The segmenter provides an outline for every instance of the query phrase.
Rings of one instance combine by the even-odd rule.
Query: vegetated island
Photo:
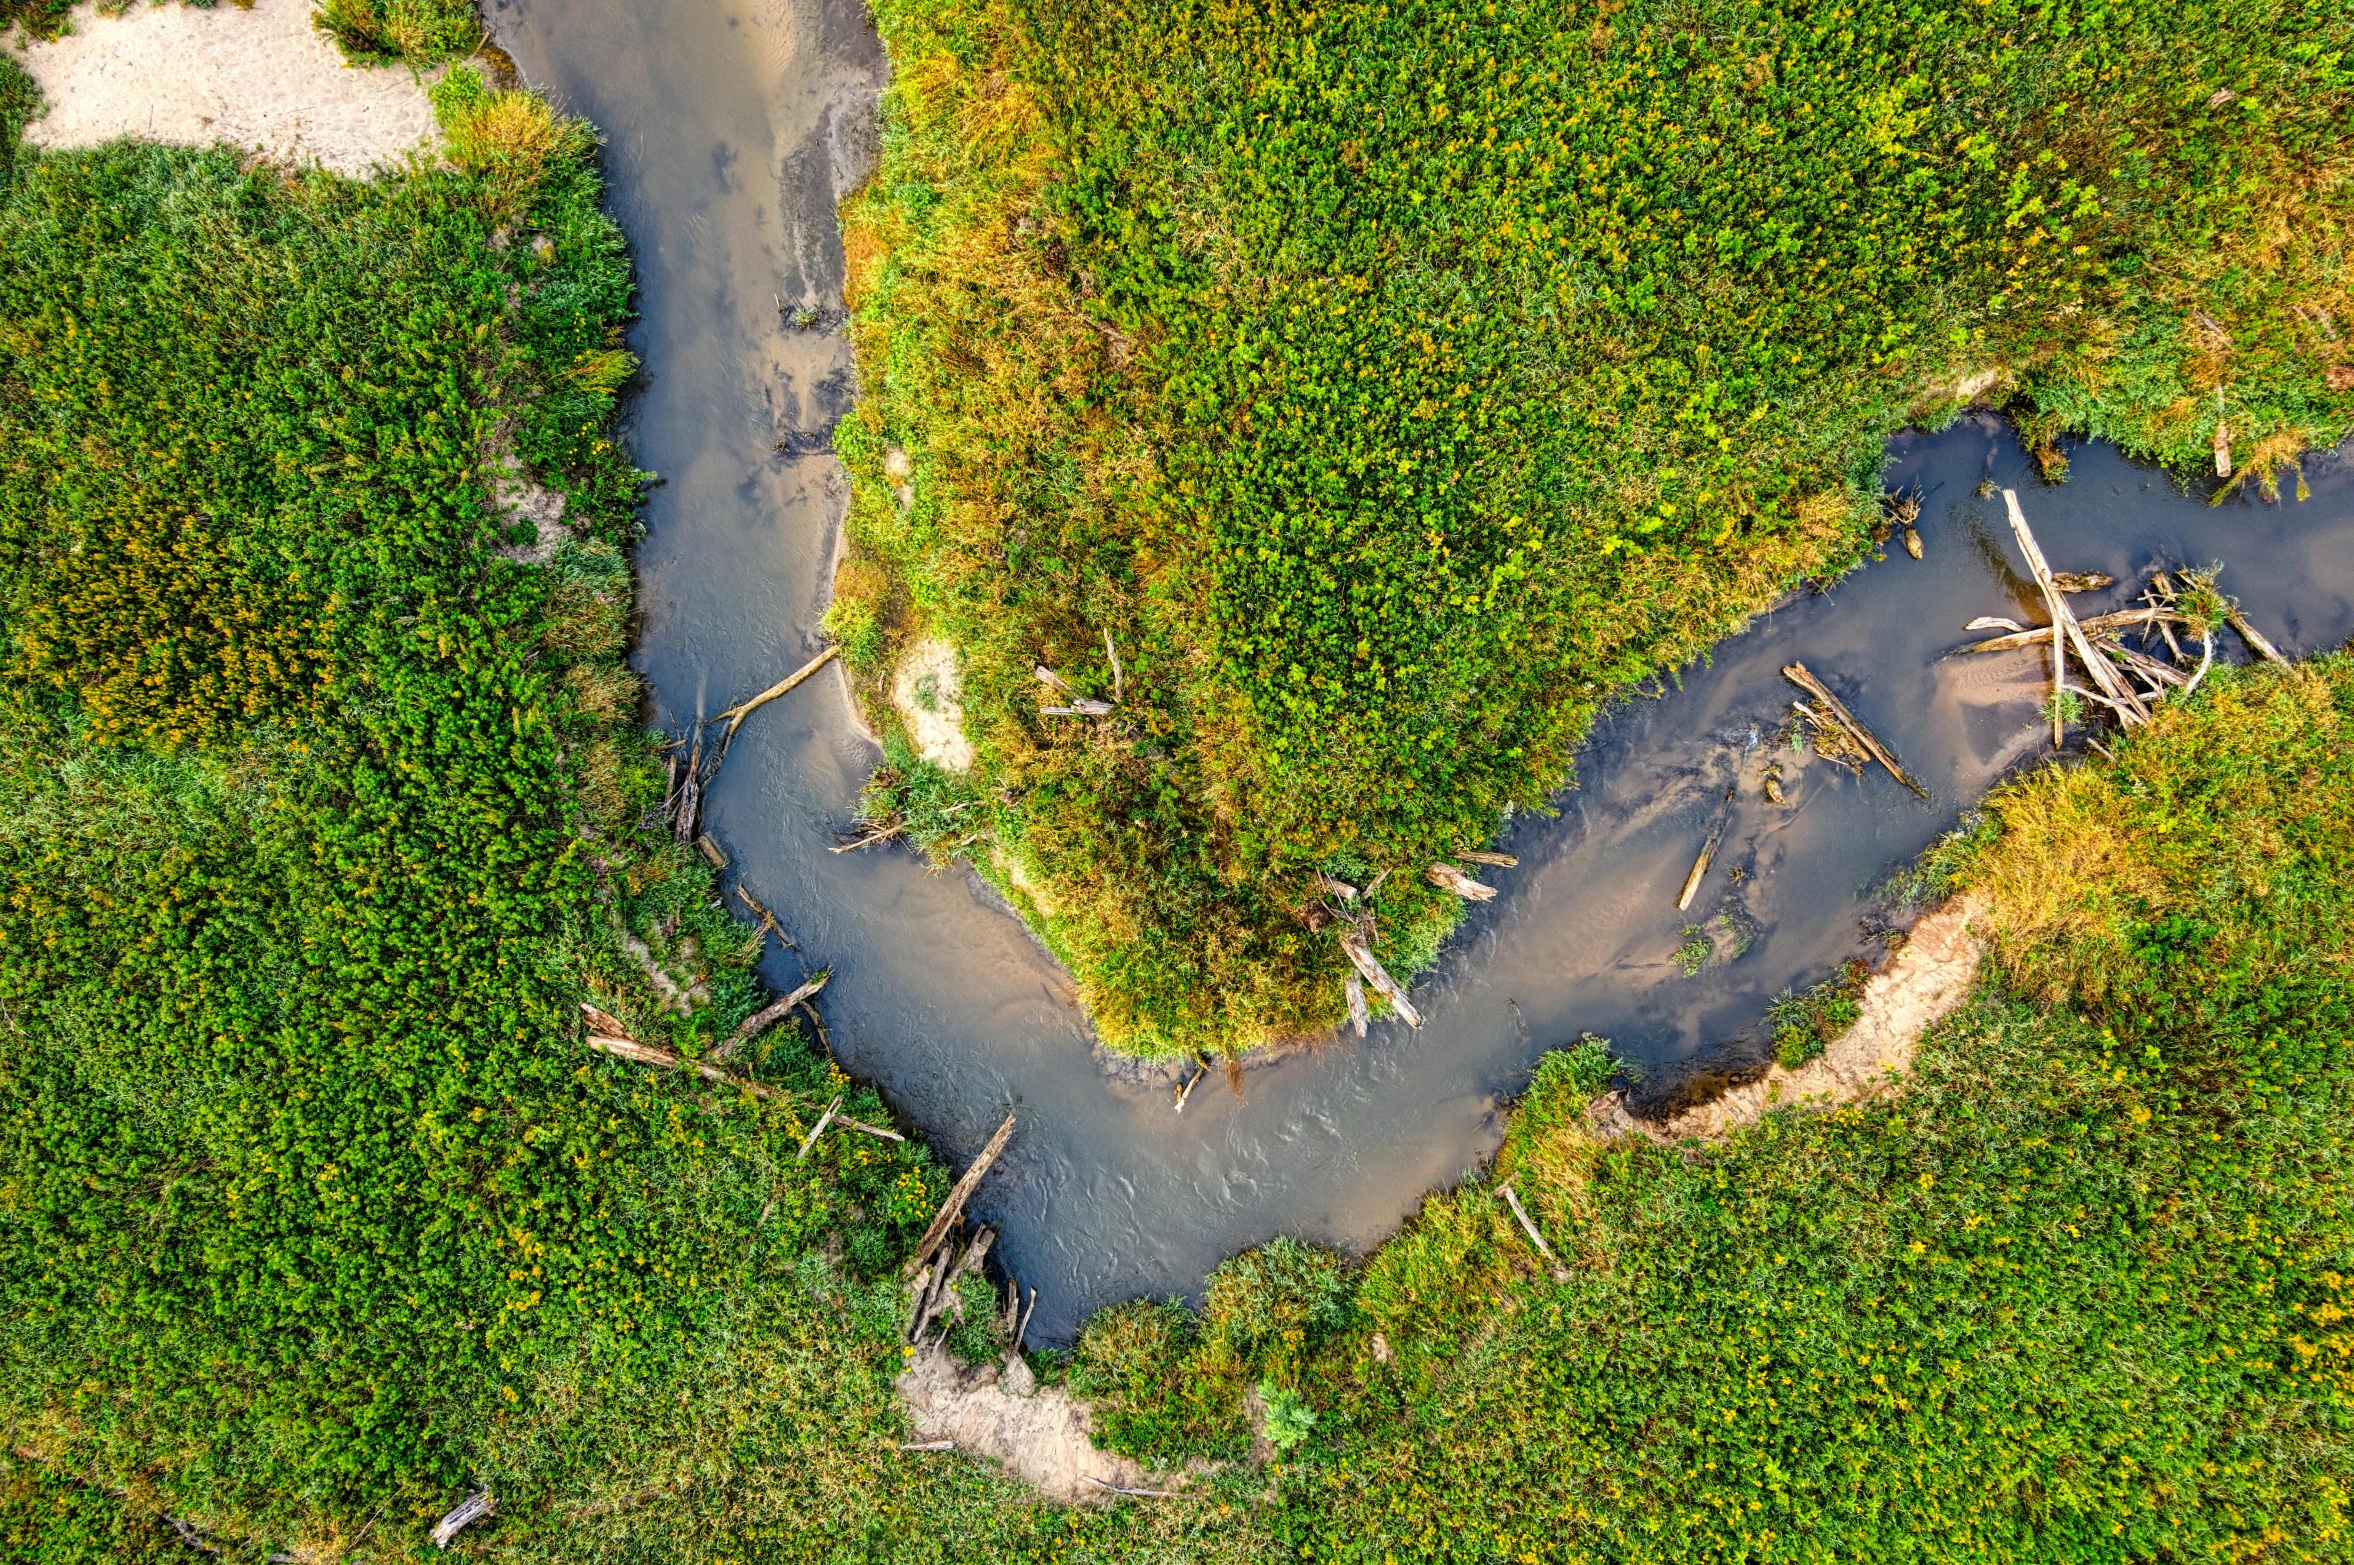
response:
[[[1921,1039],[1902,1092],[1822,1113],[1782,1110],[1714,1145],[1607,1135],[1599,1043],[1546,1056],[1496,1161],[1360,1264],[1284,1240],[1222,1266],[1199,1309],[1144,1301],[1099,1315],[1070,1353],[1030,1352],[1020,1372],[1090,1401],[1098,1440],[1166,1472],[1098,1506],[1047,1506],[957,1451],[921,1450],[889,1386],[905,1357],[905,1266],[949,1184],[917,1147],[872,1135],[884,1114],[787,1021],[754,1033],[753,932],[720,913],[703,862],[647,823],[665,783],[622,662],[633,471],[612,440],[629,287],[619,237],[599,212],[592,132],[496,81],[495,56],[440,86],[441,150],[367,183],[182,147],[21,150],[36,95],[0,58],[0,1024],[0,1540],[23,1559],[1120,1559],[2343,1558],[2349,1473],[2348,928],[2354,928],[2354,663],[2216,671],[2104,760],[2015,782],[1920,868],[1924,896],[1958,888],[1984,909],[1996,950],[1965,1007]],[[944,1302],[945,1354],[1015,1381],[992,1285],[968,1273]],[[677,1071],[586,1047],[619,1036]]]
[[[2308,446],[2334,444],[2354,422],[2354,347],[2344,337],[2349,16],[2327,3],[2119,4],[2086,16],[2032,4],[1349,4],[1313,8],[880,0],[874,9],[894,67],[880,173],[843,208],[863,401],[836,437],[857,481],[832,623],[890,748],[868,815],[942,857],[970,857],[1070,967],[1102,1041],[1141,1055],[1231,1052],[1347,1017],[1355,940],[1399,983],[1429,964],[1461,904],[1429,871],[1489,842],[1512,811],[1545,809],[1596,710],[1633,681],[1696,656],[1791,584],[1853,563],[1870,537],[1883,438],[1981,399],[2008,404],[2054,479],[2065,429],[2273,495]]]

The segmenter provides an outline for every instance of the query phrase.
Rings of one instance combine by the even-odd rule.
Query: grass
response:
[[[2306,0],[2222,0],[2193,9],[2136,0],[2082,18],[2008,0],[1977,8],[1888,0],[1838,10],[1725,0],[1695,6],[1359,5],[1300,8],[891,0],[876,11],[894,65],[881,172],[843,208],[864,401],[837,436],[855,485],[836,619],[878,722],[893,657],[917,635],[946,634],[960,649],[974,771],[950,782],[971,805],[961,853],[1002,883],[1073,972],[1104,1042],[1143,1055],[1233,1049],[1336,1021],[1346,966],[1317,876],[1388,877],[1372,904],[1376,950],[1398,972],[1427,963],[1460,910],[1420,872],[1547,800],[1598,706],[1634,680],[1690,659],[1795,578],[1843,569],[1870,536],[1882,437],[1958,407],[1963,375],[1986,370],[2023,415],[2183,467],[2207,463],[2220,417],[2242,472],[2269,486],[2305,445],[2335,441],[2354,419],[2341,243],[2349,208],[2347,14]],[[1119,708],[1104,721],[1042,717],[1041,663],[1099,699],[1115,693],[1108,642],[1122,666]]]
[[[1106,1399],[1113,1442],[1167,1458],[1216,1446],[1198,1432],[1263,1377],[1298,1389],[1316,1421],[1270,1472],[1269,1528],[1296,1557],[1339,1560],[2344,1559],[2354,1458],[2354,1223],[2346,1116],[2354,1104],[2354,660],[2339,654],[2298,670],[2218,671],[2196,702],[2121,745],[2116,763],[2042,769],[1996,793],[1983,824],[1934,851],[1926,871],[1989,902],[1998,931],[1988,967],[1964,1009],[1929,1033],[1903,1095],[1824,1112],[1784,1110],[1714,1146],[1595,1140],[1582,1117],[1608,1066],[1546,1056],[1488,1173],[1427,1201],[1417,1220],[1356,1269],[1297,1250],[1255,1272],[1248,1300],[1214,1290],[1202,1313],[1150,1310],[1164,1373],[1111,1372],[1124,1339],[1098,1316],[1071,1372]],[[1558,1277],[1534,1256],[1495,1190],[1507,1179],[1567,1267]],[[1240,1343],[1225,1321],[1307,1319],[1318,1327]]]
[[[470,0],[319,0],[313,14],[314,26],[334,40],[347,59],[355,65],[404,65],[421,68],[469,56],[482,46],[486,36]],[[0,0],[0,41],[53,39],[66,30],[76,0]],[[120,15],[132,9],[140,0],[98,0],[96,10],[103,15]],[[181,0],[208,10],[217,0]]]

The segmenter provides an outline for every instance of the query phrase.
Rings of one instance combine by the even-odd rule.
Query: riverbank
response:
[[[2354,662],[2338,654],[2292,670],[2238,670],[2101,761],[2038,769],[1997,792],[1982,821],[1930,855],[1923,872],[1984,910],[1991,960],[1961,1008],[1928,1032],[1899,1091],[1819,1112],[1786,1106],[1711,1143],[1599,1134],[1587,1111],[1609,1065],[1571,1050],[1543,1062],[1491,1170],[1442,1196],[1358,1270],[1292,1246],[1239,1258],[1213,1280],[1202,1312],[1142,1303],[1097,1317],[1071,1368],[1117,1448],[1164,1462],[1249,1456],[1246,1392],[1292,1405],[1296,1444],[1268,1469],[1267,1524],[1326,1559],[2008,1557],[2339,1557],[2346,1541],[2354,1346],[2346,1322],[2349,1031]]]
[[[1345,1018],[1352,931],[1394,975],[1427,968],[1462,905],[1425,874],[1554,795],[1565,755],[1615,691],[1697,654],[1796,579],[1840,572],[1866,548],[1884,437],[1974,394],[2013,397],[2046,470],[2061,472],[2060,428],[2091,429],[2174,465],[2213,463],[2218,434],[2234,480],[2274,492],[2296,450],[2338,440],[2354,417],[2354,375],[2340,373],[2332,227],[2352,191],[2331,119],[2351,90],[2335,68],[2291,63],[2280,40],[2346,28],[2320,8],[2247,4],[2190,32],[2159,6],[2111,13],[2081,34],[2023,21],[1872,13],[1836,36],[1754,8],[1672,27],[1642,8],[1572,25],[1553,13],[1333,12],[1286,30],[1251,19],[1093,10],[1046,23],[913,0],[877,12],[896,65],[885,167],[843,213],[864,400],[837,440],[856,480],[836,615],[891,760],[869,815],[943,858],[969,857],[1070,968],[1106,1045],[1149,1055],[1229,1053]],[[970,771],[928,764],[889,696],[903,648],[953,643]],[[2298,82],[2260,125],[2231,81],[2254,59]],[[2298,204],[2259,193],[2258,169],[2300,167]],[[2234,260],[2268,223],[2263,265]]]

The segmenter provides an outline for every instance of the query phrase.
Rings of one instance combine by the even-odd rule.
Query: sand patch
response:
[[[1969,925],[1984,911],[1970,897],[1960,896],[1921,918],[1888,968],[1868,979],[1859,1000],[1861,1013],[1856,1023],[1821,1056],[1793,1071],[1776,1063],[1763,1078],[1652,1126],[1627,1114],[1620,1092],[1599,1099],[1589,1112],[1589,1121],[1604,1135],[1639,1133],[1664,1142],[1717,1137],[1758,1121],[1769,1108],[1790,1104],[1827,1105],[1866,1098],[1889,1088],[1892,1076],[1910,1067],[1922,1032],[1962,1003],[1975,977],[1985,939]]]
[[[315,164],[355,178],[399,159],[437,134],[424,80],[406,70],[347,67],[332,40],[312,28],[310,0],[256,0],[251,8],[135,5],[121,16],[107,17],[86,3],[72,11],[69,34],[18,51],[16,57],[39,84],[47,102],[46,114],[26,128],[27,143],[55,149],[90,146],[126,136],[193,146],[227,142],[289,163]]]
[[[968,771],[976,755],[962,728],[961,681],[955,648],[941,637],[926,637],[916,642],[904,655],[892,683],[892,698],[921,756],[953,774]]]
[[[1106,1501],[1113,1497],[1109,1488],[1172,1490],[1177,1481],[1156,1478],[1131,1459],[1095,1448],[1089,1439],[1089,1407],[1060,1388],[1035,1389],[1026,1364],[1016,1373],[993,1365],[965,1366],[943,1351],[922,1352],[895,1383],[915,1425],[914,1442],[954,1440],[957,1450],[990,1458],[1052,1499],[1068,1502]],[[1032,1388],[1016,1394],[1024,1381]]]

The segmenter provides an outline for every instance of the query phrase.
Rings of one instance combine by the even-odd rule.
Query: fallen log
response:
[[[1341,935],[1342,948],[1366,983],[1385,998],[1408,1025],[1419,1028],[1422,1020],[1419,1013],[1408,1000],[1403,989],[1382,967],[1365,944],[1361,933],[1352,929]]]
[[[694,840],[694,846],[712,869],[716,871],[725,871],[731,862],[725,853],[707,833],[698,833]]]
[[[495,1500],[487,1488],[471,1494],[441,1517],[430,1533],[430,1539],[437,1549],[447,1549],[461,1531],[476,1521],[495,1512]]]
[[[2105,589],[2115,584],[2115,578],[2103,572],[2053,572],[2052,577],[2053,586],[2062,594],[2081,594]]]
[[[1110,628],[1107,625],[1104,629],[1105,648],[1112,671],[1114,683],[1114,693],[1113,700],[1115,704],[1121,699],[1124,693],[1124,674],[1115,649]]]
[[[763,1099],[788,1100],[790,1095],[778,1089],[732,1074],[704,1061],[687,1061],[671,1050],[642,1044],[625,1037],[591,1033],[583,1039],[588,1046],[632,1062],[669,1069],[687,1066],[706,1079],[715,1083],[737,1087]]]
[[[2236,606],[2226,611],[2229,622],[2251,649],[2264,660],[2285,666],[2290,661],[2246,619],[2243,613]]]
[[[1175,1099],[1175,1112],[1182,1113],[1194,1090],[1210,1072],[1207,1064],[1197,1060],[1194,1074],[1182,1081]]]
[[[2053,618],[2056,687],[2065,680],[2061,638],[2063,631],[2089,676],[2128,725],[2149,720],[2149,710],[2108,661],[2094,653],[2086,633],[2068,607],[2019,504],[2014,490],[2003,490],[2009,522],[2043,594]],[[2054,709],[2055,743],[2059,742],[2061,714],[2057,703]]]
[[[845,1100],[844,1096],[838,1095],[829,1106],[801,1144],[796,1158],[797,1162],[804,1161],[812,1148],[836,1115]]]
[[[834,658],[840,650],[838,646],[829,646],[798,670],[746,701],[721,713],[713,721],[727,723],[722,748],[749,714],[753,711],[787,693],[818,671]]]
[[[960,1179],[926,1231],[904,1269],[906,1275],[911,1275],[925,1261],[961,1214],[964,1204],[1010,1139],[1015,1123],[1014,1115],[1009,1114],[981,1153]]]
[[[1468,901],[1479,902],[1493,899],[1497,894],[1497,888],[1485,884],[1473,878],[1454,865],[1442,860],[1433,863],[1426,868],[1425,877],[1429,882]]]
[[[746,887],[739,883],[735,888],[736,893],[751,911],[762,928],[775,935],[789,949],[798,949],[797,944],[770,911],[750,893]]]
[[[1569,1275],[1525,1211],[1512,1187],[1512,1182],[1508,1180],[1498,1188],[1497,1194],[1506,1200],[1524,1232],[1534,1246],[1550,1265],[1556,1281],[1566,1281]]]
[[[1331,875],[1319,871],[1319,881],[1324,890],[1345,900],[1354,900],[1359,896],[1358,888]]]
[[[1044,706],[1040,708],[1041,715],[1053,717],[1075,717],[1100,718],[1110,715],[1115,709],[1114,703],[1095,698],[1075,697],[1069,705]]]
[[[829,968],[819,973],[797,988],[747,1017],[728,1038],[721,1041],[712,1051],[712,1059],[726,1059],[740,1047],[779,1020],[796,1006],[822,990],[831,977]]]
[[[1120,1486],[1090,1475],[1083,1475],[1091,1483],[1112,1493],[1131,1497],[1176,1498],[1181,1496],[1176,1492],[1133,1488]]]
[[[1499,852],[1464,850],[1454,856],[1470,863],[1486,866],[1508,868],[1518,867],[1519,861],[1516,856]]]
[[[1369,1014],[1363,981],[1360,975],[1353,969],[1344,976],[1344,993],[1350,1022],[1357,1037],[1361,1039],[1367,1036]]]
[[[873,830],[867,835],[832,847],[828,851],[838,854],[848,852],[898,837],[906,829],[904,820],[887,828]]]
[[[1923,798],[1929,798],[1926,789],[1907,774],[1878,740],[1802,663],[1794,663],[1781,670],[1785,675],[1820,701],[1828,715],[1845,727],[1870,755],[1901,783]]]
[[[2090,636],[2128,629],[2154,627],[2163,630],[2173,625],[2189,625],[2187,617],[2165,609],[2150,608],[2118,611],[2077,620],[2077,624]],[[2048,645],[2052,632],[2050,626],[2027,628],[1955,649],[1955,654],[2020,650]],[[2013,624],[2007,620],[1982,617],[1964,628],[1980,629]]]
[[[1736,786],[1728,789],[1697,858],[1683,885],[1676,905],[1679,911],[1688,908],[1720,842],[1729,820],[1735,798]]]

